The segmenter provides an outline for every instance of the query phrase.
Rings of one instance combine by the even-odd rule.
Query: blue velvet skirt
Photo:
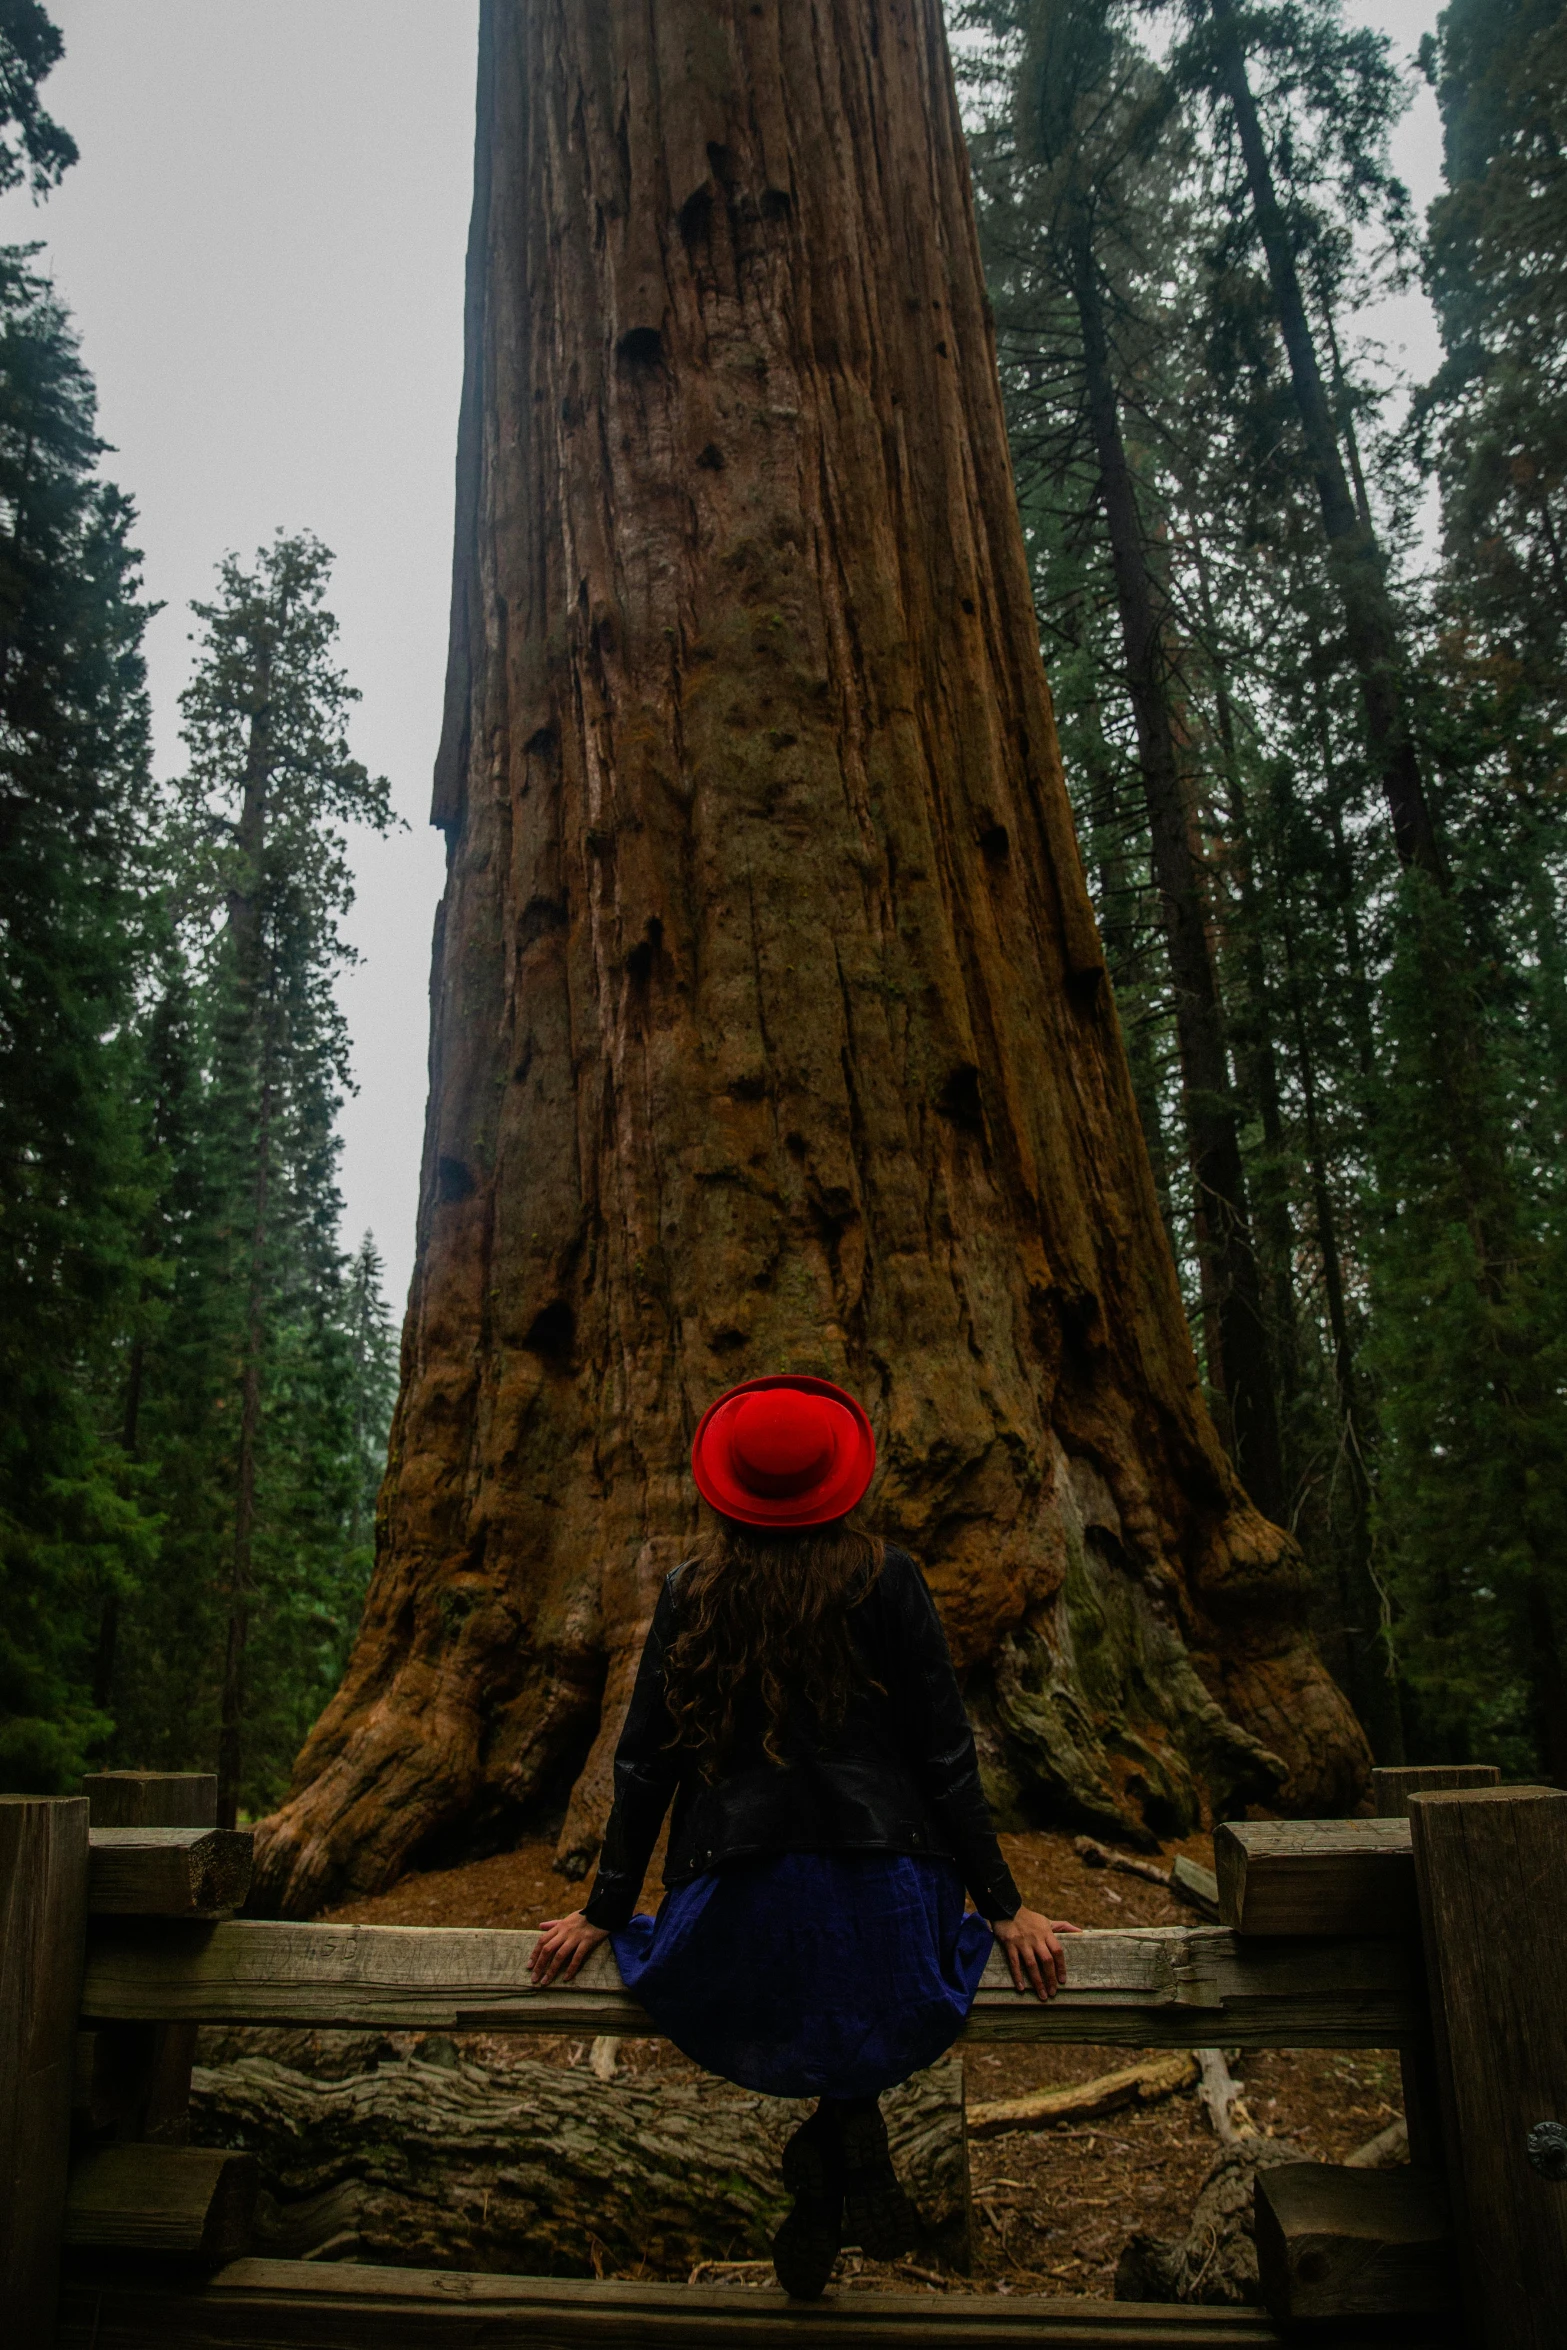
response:
[[[877,2095],[932,2062],[952,2044],[966,2019],[993,1943],[989,1923],[965,1909],[963,1882],[951,1862],[878,1852],[793,1852],[732,1862],[669,1890],[656,1917],[637,1915],[611,1937],[623,1980],[662,2032],[694,2063],[748,2088],[781,2097]]]

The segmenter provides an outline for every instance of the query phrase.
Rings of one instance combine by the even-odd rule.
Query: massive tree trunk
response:
[[[658,1582],[698,1529],[686,1448],[703,1407],[738,1376],[783,1368],[832,1376],[864,1396],[881,1445],[873,1517],[926,1563],[1007,1815],[1043,1810],[1141,1837],[1195,1817],[1200,1793],[1331,1810],[1361,1792],[1364,1742],[1304,1633],[1299,1555],[1247,1502],[1206,1415],[1070,824],[1016,513],[955,95],[936,0],[491,0],[484,13],[450,697],[435,800],[451,859],[435,947],[432,1083],[419,1238],[376,1574],[353,1661],[262,1841],[262,1887],[290,1911],[384,1883],[412,1858],[504,1840],[527,1810],[571,1792],[560,1859],[580,1872],[597,1846],[619,1713]]]

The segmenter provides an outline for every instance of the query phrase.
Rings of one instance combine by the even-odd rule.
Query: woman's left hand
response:
[[[1065,1921],[1052,1921],[1024,1906],[1011,1919],[992,1921],[992,1930],[1007,1959],[1015,1988],[1020,1992],[1031,1987],[1041,2000],[1049,2000],[1067,1981],[1066,1957],[1058,1937],[1078,1933],[1082,1929]]]
[[[592,1925],[580,1911],[562,1918],[545,1921],[539,1933],[530,1964],[532,1979],[536,1987],[546,1987],[561,1975],[568,1982],[576,1975],[585,1958],[608,1938],[607,1930]]]

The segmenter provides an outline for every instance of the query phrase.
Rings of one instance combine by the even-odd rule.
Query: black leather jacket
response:
[[[728,1765],[714,1782],[704,1781],[689,1751],[676,1748],[665,1696],[664,1657],[678,1627],[678,1568],[666,1579],[649,1632],[615,1760],[615,1797],[586,1917],[599,1927],[618,1928],[631,1917],[666,1810],[675,1801],[664,1881],[671,1886],[740,1856],[796,1850],[876,1850],[948,1858],[956,1863],[979,1910],[992,1920],[1014,1916],[1022,1901],[999,1848],[978,1773],[975,1746],[938,1616],[921,1571],[907,1555],[889,1548],[881,1573],[847,1619],[867,1675],[858,1679],[841,1725],[824,1734],[804,1701],[792,1708],[781,1740],[787,1760],[777,1765],[764,1755],[761,1702],[742,1703]]]

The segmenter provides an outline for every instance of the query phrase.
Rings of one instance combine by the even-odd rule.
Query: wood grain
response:
[[[527,1978],[534,1934],[477,1929],[299,1925],[242,1919],[210,1925],[126,1921],[95,1922],[90,1937],[84,2014],[90,2022],[151,2020],[387,2028],[511,2029],[587,2035],[647,2033],[648,2016],[624,1993],[609,1944],[595,1951],[574,1983],[536,1991]],[[1013,1990],[999,1951],[992,1954],[967,2026],[969,2037],[1187,2047],[1207,2044],[1394,2046],[1418,2027],[1410,1954],[1398,1943],[1280,1944],[1252,1951],[1223,1928],[1161,1928],[1084,1934],[1069,1942],[1067,1988],[1048,2004]]]
[[[1352,1820],[1231,1822],[1216,1828],[1214,1842],[1221,1917],[1226,1925],[1247,1936],[1353,1936],[1414,1935],[1419,1923],[1408,1821],[1373,1818]]]
[[[1221,1921],[1216,1873],[1184,1855],[1177,1855],[1172,1863],[1169,1879],[1169,1889],[1175,1898],[1215,1922]]]
[[[1410,1795],[1419,1792],[1440,1792],[1499,1785],[1500,1769],[1491,1764],[1379,1767],[1372,1772],[1374,1809],[1378,1817],[1408,1817]]]
[[[88,1860],[88,1804],[82,1799],[50,1800],[3,1794],[0,1798],[0,2313],[11,2350],[47,2350],[54,2336],[84,1946]]]
[[[608,2271],[683,2278],[712,2254],[763,2259],[791,2201],[780,2174],[784,2143],[811,2111],[811,2101],[763,2097],[706,2073],[684,2081],[622,2069],[611,2079],[529,2057],[496,2063],[426,2037],[406,2060],[372,2059],[344,2077],[325,2079],[258,2056],[195,2070],[192,2117],[202,2143],[251,2148],[260,2158],[264,2198],[254,2249],[271,2257],[357,2259],[364,2263],[537,2275],[583,2273],[590,2245]],[[961,2058],[950,2057],[887,2094],[883,2108],[894,2167],[920,2218],[919,2262],[967,2269],[973,2252]]]
[[[57,2350],[156,2350],[184,2342],[229,2350],[338,2350],[339,2345],[370,2343],[378,2350],[440,2350],[448,2343],[529,2344],[541,2350],[678,2350],[689,2343],[719,2350],[800,2340],[819,2350],[1084,2350],[1278,2350],[1282,2338],[1268,2319],[1253,2311],[1113,2304],[1042,2298],[890,2293],[839,2294],[814,2305],[788,2305],[777,2292],[571,2279],[540,2279],[246,2259],[197,2288],[102,2272],[67,2290]]]
[[[90,1804],[93,1828],[212,1827],[216,1824],[217,1781],[214,1774],[115,1771],[84,1776],[82,1789]]]
[[[1560,2350],[1567,2303],[1567,2187],[1536,2172],[1528,2158],[1527,2133],[1542,2120],[1567,2121],[1567,1792],[1543,1786],[1412,1794],[1410,1816],[1432,2000],[1443,2135],[1467,2312],[1476,2340],[1490,2350]]]
[[[255,2156],[218,2149],[126,2144],[94,2149],[80,2158],[71,2171],[66,2204],[65,2243],[71,2248],[134,2252],[197,2259],[213,2266],[239,2258],[249,2248],[260,2174]]]
[[[1298,2162],[1257,2171],[1255,2181],[1255,2238],[1263,2300],[1274,2318],[1293,2321],[1438,2314],[1452,2307],[1456,2279],[1451,2224],[1440,2188],[1431,2174],[1408,2169],[1385,2171]]]
[[[1425,2027],[1400,2049],[1401,2084],[1410,2162],[1442,2175],[1445,2171],[1435,2050],[1427,1998]],[[1410,1793],[1498,1783],[1499,1773],[1494,1766],[1382,1766],[1373,1771],[1374,1804],[1378,1817],[1408,1818]]]
[[[91,1828],[88,1901],[89,1914],[183,1917],[214,1917],[233,1912],[243,1904],[252,1877],[253,1837],[249,1831],[226,1831],[209,1827],[159,1827]]]

